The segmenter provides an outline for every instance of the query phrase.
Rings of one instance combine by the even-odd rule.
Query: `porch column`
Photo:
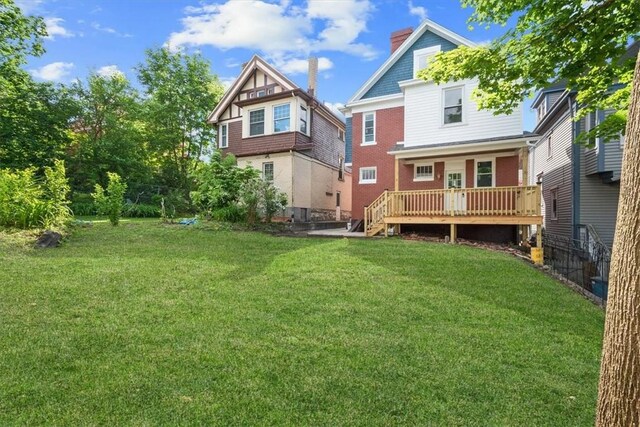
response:
[[[451,223],[453,224],[450,224],[450,243],[453,244],[456,242],[457,236],[457,227],[455,223]]]
[[[520,168],[522,172],[521,179],[522,179],[521,186],[529,186],[529,172],[528,165],[529,157],[529,151],[528,147],[524,147],[519,150],[519,159],[521,166]],[[523,242],[527,242],[529,239],[529,227],[531,226],[525,225],[519,226],[520,232],[521,237]]]
[[[395,158],[394,165],[395,166],[394,185],[394,191],[399,191],[399,160],[396,156]]]

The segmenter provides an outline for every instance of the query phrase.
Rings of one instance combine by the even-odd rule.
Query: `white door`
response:
[[[460,189],[464,188],[464,170],[451,170],[446,172],[446,189]],[[466,193],[463,191],[456,191],[453,196],[453,209],[458,213],[466,210]],[[450,211],[452,204],[451,196],[450,192],[445,192],[445,209]]]

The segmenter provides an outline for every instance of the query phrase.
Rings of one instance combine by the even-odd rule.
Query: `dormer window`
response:
[[[441,49],[440,45],[430,47],[426,48],[417,50],[414,51],[413,76],[415,78],[417,78],[417,72],[427,67],[428,64]]]
[[[547,102],[546,95],[539,106],[538,105],[537,112],[537,121],[539,122],[543,119],[546,114],[546,110]]]

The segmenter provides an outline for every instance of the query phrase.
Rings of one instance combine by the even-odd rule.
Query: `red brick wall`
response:
[[[518,156],[512,156],[510,157],[498,157],[496,160],[496,186],[518,186],[518,180],[519,160]]]
[[[386,153],[396,145],[396,143],[404,140],[404,107],[376,110],[376,145],[366,146],[361,146],[362,138],[362,113],[354,114],[352,120],[352,162],[353,171],[352,198],[352,214],[354,218],[363,219],[364,207],[368,205],[380,195],[385,189],[394,190],[394,157]],[[359,184],[359,167],[377,166],[377,184]]]

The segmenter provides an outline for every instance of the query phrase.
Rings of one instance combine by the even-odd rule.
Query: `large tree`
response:
[[[78,111],[73,124],[74,141],[68,152],[68,168],[74,189],[89,191],[97,184],[107,186],[109,171],[121,175],[130,188],[150,181],[152,172],[147,144],[144,138],[144,123],[142,119],[142,99],[123,74],[119,73],[109,76],[103,76],[91,73],[85,82],[78,81],[71,87],[78,106]]]
[[[41,167],[51,165],[56,158],[61,158],[69,141],[66,129],[71,112],[72,104],[65,90],[48,83],[37,83],[20,67],[26,63],[28,56],[39,56],[44,52],[42,38],[47,35],[45,25],[41,17],[25,16],[12,0],[0,0],[0,167],[23,168],[29,166]]]
[[[596,424],[602,426],[640,426],[640,191],[640,64],[637,58],[626,62],[620,60],[631,41],[640,35],[640,0],[475,0],[463,0],[463,6],[475,8],[470,21],[482,26],[505,25],[515,17],[515,24],[500,38],[487,45],[476,47],[463,47],[441,54],[422,74],[423,78],[439,83],[477,77],[480,83],[474,95],[479,107],[507,114],[526,97],[555,79],[565,79],[568,89],[576,91],[581,108],[578,118],[598,109],[614,109],[618,111],[599,126],[594,133],[605,138],[626,128],[626,134],[618,213],[611,267]],[[613,87],[623,87],[614,92]]]
[[[211,71],[209,62],[197,54],[191,55],[180,51],[174,52],[164,48],[146,51],[146,62],[138,66],[138,77],[146,92],[147,136],[161,166],[161,177],[164,184],[188,192],[190,188],[190,175],[202,157],[209,153],[210,145],[215,136],[213,128],[206,123],[207,115],[217,104],[223,93],[223,88],[218,79]]]

